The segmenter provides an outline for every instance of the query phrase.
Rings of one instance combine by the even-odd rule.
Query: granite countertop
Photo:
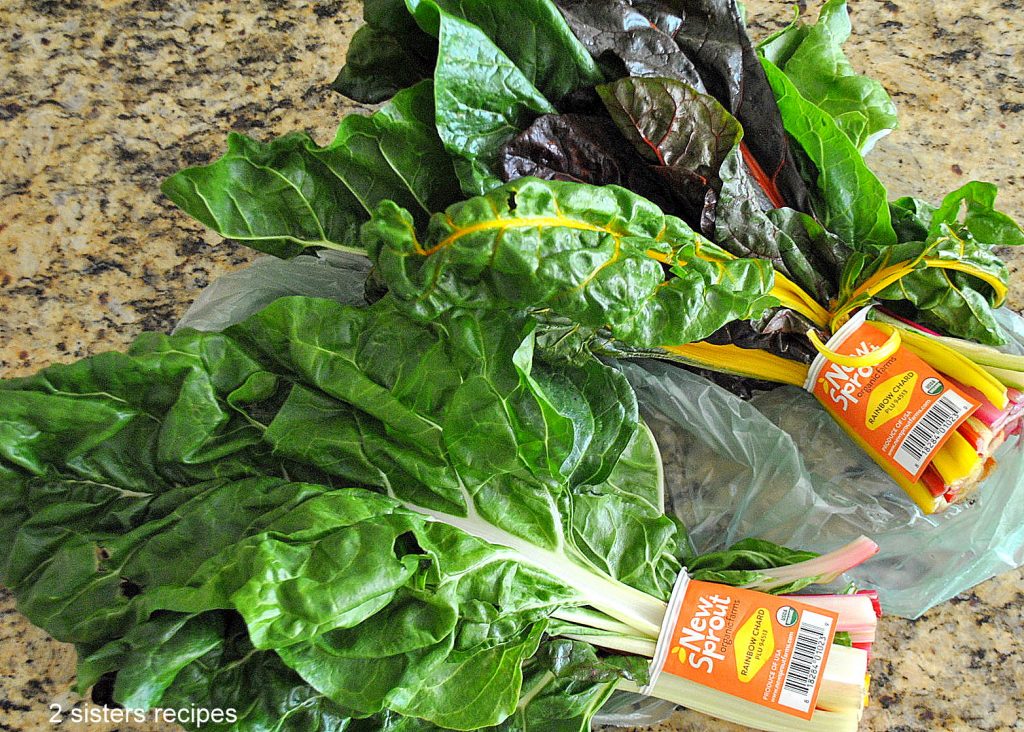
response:
[[[159,192],[159,181],[180,167],[209,161],[221,153],[227,131],[236,129],[264,139],[295,129],[308,129],[321,143],[331,139],[337,118],[355,107],[327,90],[360,17],[357,1],[252,0],[7,0],[0,8],[0,330],[0,376],[28,374],[48,364],[124,346],[143,329],[167,330],[205,284],[251,259],[248,249],[226,242],[175,211]],[[1024,11],[1019,0],[981,0],[968,4],[946,0],[859,0],[853,4],[854,35],[847,47],[856,67],[882,80],[899,105],[902,128],[880,143],[871,161],[892,192],[933,199],[973,177],[999,183],[1002,208],[1024,216],[1024,183],[1019,175],[1024,85]],[[1004,730],[1024,728],[1019,689],[1024,688],[1024,594],[1020,569],[991,580],[914,620],[884,619],[873,665],[872,697],[863,730]],[[69,690],[74,678],[74,651],[31,626],[16,612],[11,594],[0,588],[0,731],[50,730],[50,705],[84,703]],[[752,0],[747,6],[757,35],[791,15],[791,0]],[[659,730],[723,730],[735,728],[685,712]],[[1013,270],[1011,306],[1024,306],[1023,257],[1008,254]],[[149,732],[173,727],[88,724],[80,729]]]

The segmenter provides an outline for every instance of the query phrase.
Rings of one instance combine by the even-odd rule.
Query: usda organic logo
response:
[[[792,627],[797,621],[798,617],[798,613],[794,607],[790,606],[783,606],[777,610],[776,618],[781,625],[785,627]]]
[[[926,394],[934,396],[940,393],[944,390],[944,386],[940,380],[932,377],[928,377],[922,383],[922,389]]]

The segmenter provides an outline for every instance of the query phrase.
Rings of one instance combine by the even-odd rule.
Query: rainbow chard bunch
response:
[[[348,116],[327,147],[295,133],[265,145],[233,134],[227,156],[211,165],[182,171],[167,182],[164,191],[184,209],[224,234],[283,257],[312,248],[365,249],[376,261],[380,279],[417,317],[432,317],[449,303],[531,308],[564,336],[550,342],[588,348],[622,358],[655,356],[724,375],[723,383],[746,392],[773,383],[803,384],[818,347],[856,312],[868,305],[936,370],[984,396],[984,405],[916,481],[889,471],[925,511],[937,511],[968,496],[993,467],[993,446],[1019,429],[1024,360],[996,349],[1005,340],[994,313],[1006,295],[1008,273],[992,248],[1024,243],[1022,228],[994,207],[995,186],[974,181],[947,195],[937,207],[912,197],[892,200],[863,157],[896,124],[895,107],[880,83],[856,73],[840,49],[851,30],[844,0],[826,1],[815,24],[795,22],[756,45],[747,36],[740,7],[732,0],[531,0],[386,0],[364,4],[364,20],[334,87],[359,102],[387,102],[372,116]]]
[[[59,640],[77,645],[79,686],[97,699],[135,709],[191,707],[231,710],[236,718],[191,725],[208,730],[583,730],[613,690],[643,687],[673,585],[684,563],[698,579],[780,593],[829,582],[878,550],[867,538],[823,557],[749,539],[723,552],[696,556],[679,524],[664,515],[661,457],[623,374],[592,356],[568,361],[548,358],[537,347],[537,322],[525,312],[458,309],[425,324],[404,314],[389,296],[365,308],[292,296],[219,333],[143,334],[125,354],[109,353],[0,384],[0,536],[9,548],[0,565],[0,580],[16,595],[20,610]],[[866,694],[866,628],[857,606],[838,599],[840,637],[829,655],[817,708],[808,722],[681,680],[659,682],[656,695],[714,715],[771,730],[855,730]]]

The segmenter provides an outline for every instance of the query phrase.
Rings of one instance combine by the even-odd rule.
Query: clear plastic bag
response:
[[[852,443],[810,394],[793,387],[782,387],[745,401],[705,379],[667,363],[651,361],[619,364],[637,392],[640,404],[661,448],[665,466],[667,510],[683,520],[698,551],[713,551],[751,535],[807,550],[831,551],[864,533],[880,544],[880,554],[849,573],[859,586],[878,589],[886,612],[911,618],[994,575],[1024,564],[1024,439],[1012,438],[998,452],[999,467],[970,502],[931,516],[924,515],[862,450]],[[334,251],[287,260],[260,258],[249,267],[218,279],[202,292],[177,326],[217,331],[252,314],[276,298],[296,294],[333,298],[345,303],[362,304],[369,263],[364,257]],[[633,694],[616,693],[595,720],[597,725],[644,726],[664,720],[674,708],[669,703]],[[1011,351],[1024,354],[1024,319],[1005,309],[998,317],[1012,339]]]
[[[321,249],[316,255],[294,257],[290,260],[283,260],[272,257],[259,257],[247,267],[220,277],[203,290],[183,315],[176,326],[175,331],[188,327],[204,331],[219,331],[248,317],[280,297],[295,295],[332,298],[348,304],[364,304],[364,284],[371,267],[369,260],[364,256]]]
[[[911,618],[990,577],[1024,563],[1024,441],[1012,437],[997,453],[999,466],[969,502],[930,516],[923,514],[864,452],[854,445],[811,395],[793,387],[782,387],[745,402],[703,378],[664,363],[626,364],[621,366],[636,389],[665,461],[667,508],[686,524],[698,551],[717,550],[750,535],[817,552],[835,549],[864,533],[880,545],[880,553],[848,574],[860,587],[877,589],[886,612]]]

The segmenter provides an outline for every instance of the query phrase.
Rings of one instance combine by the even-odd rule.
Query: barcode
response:
[[[812,702],[833,621],[829,617],[804,610],[796,636],[792,656],[783,683],[783,687],[779,697],[779,704],[804,712],[808,711]]]
[[[906,436],[894,456],[894,460],[912,475],[917,473],[922,464],[937,444],[950,430],[963,414],[970,410],[971,404],[952,391],[947,391],[930,407]]]

